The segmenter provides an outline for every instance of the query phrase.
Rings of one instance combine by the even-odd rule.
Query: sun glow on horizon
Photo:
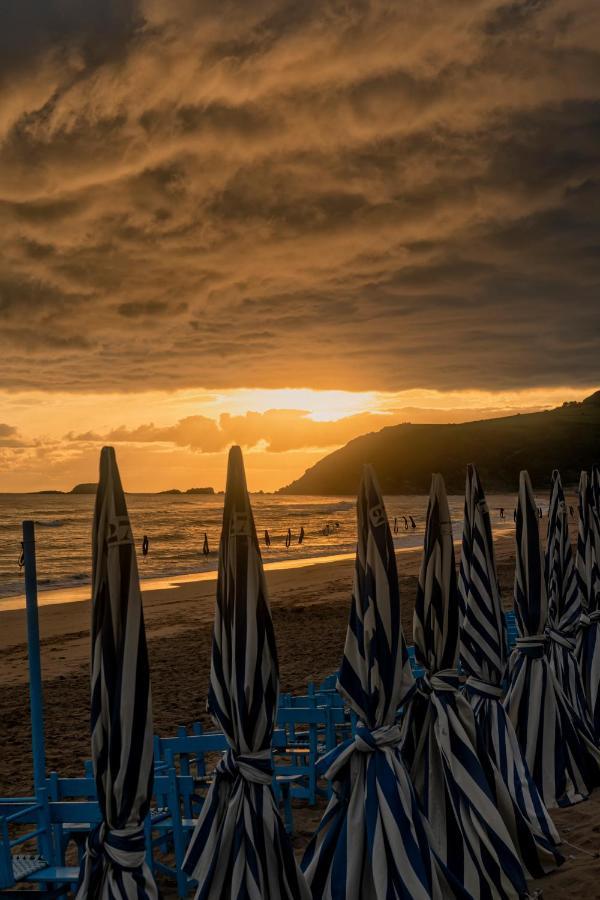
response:
[[[22,491],[52,488],[67,490],[80,481],[92,481],[96,476],[98,451],[104,442],[116,445],[128,490],[143,491],[210,484],[220,490],[224,485],[227,448],[239,442],[247,456],[247,473],[251,490],[273,490],[293,480],[327,453],[358,435],[400,422],[458,422],[557,407],[567,400],[581,400],[596,388],[551,388],[503,392],[469,390],[448,392],[424,389],[393,392],[298,389],[257,389],[160,391],[98,394],[25,392],[0,392],[0,491]]]

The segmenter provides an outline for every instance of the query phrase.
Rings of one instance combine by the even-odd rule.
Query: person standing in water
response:
[[[502,507],[501,506],[499,511],[500,515],[500,518],[503,519],[504,519],[504,508]]]
[[[266,547],[270,547],[271,545],[271,541],[268,529],[265,529],[264,536],[264,540]]]
[[[408,518],[410,519],[411,527],[412,529],[416,529],[416,524],[414,519],[411,515],[410,514]]]
[[[204,536],[203,551],[202,551],[204,556],[208,556],[210,552],[209,548],[209,544],[207,534],[205,531]]]
[[[286,534],[285,544],[286,548],[289,548],[291,544],[292,538],[291,528],[288,528],[287,535]]]
[[[149,550],[149,539],[147,535],[143,535],[142,548],[142,553],[143,557],[147,557]]]
[[[302,544],[305,535],[305,531],[303,526],[302,525],[300,531],[299,535],[298,544]]]

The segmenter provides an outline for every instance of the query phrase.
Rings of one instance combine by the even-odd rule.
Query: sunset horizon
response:
[[[318,391],[309,389],[231,390],[225,392],[193,391],[114,394],[66,394],[16,393],[4,399],[12,424],[0,423],[0,449],[5,463],[0,471],[0,494],[50,490],[70,491],[75,484],[95,482],[99,449],[105,444],[115,445],[127,491],[138,493],[207,486],[224,490],[227,452],[232,443],[244,447],[249,490],[274,492],[294,480],[325,455],[361,435],[391,425],[460,423],[553,409],[566,402],[581,401],[598,389],[593,386],[502,392],[463,391],[447,392],[418,390],[399,392]],[[38,417],[40,406],[48,413],[44,431],[39,429]]]

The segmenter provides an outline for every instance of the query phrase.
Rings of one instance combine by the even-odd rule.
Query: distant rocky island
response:
[[[39,495],[95,495],[97,490],[97,483],[83,483],[75,485],[70,491],[65,491],[52,489],[40,490],[32,493]],[[207,495],[212,496],[216,493],[213,487],[193,487],[184,491],[176,488],[155,492],[146,492],[149,493],[155,493],[158,495]],[[128,491],[125,493],[138,493]]]
[[[97,488],[97,483],[82,483],[74,486],[69,493],[74,494],[96,494]]]
[[[517,490],[520,469],[528,469],[535,488],[542,489],[549,487],[552,469],[560,469],[564,485],[577,485],[580,471],[600,462],[600,390],[581,402],[569,402],[554,410],[458,424],[422,425],[403,424],[389,427],[357,438],[320,460],[298,479],[277,493],[293,495],[356,495],[363,465],[368,462],[374,466],[383,492],[390,494],[428,493],[432,472],[443,474],[449,493],[460,493],[464,490],[466,466],[471,462],[477,465],[485,487],[490,492],[513,492]]]
[[[190,495],[215,495],[214,487],[193,487],[195,488],[190,488],[184,491],[175,488],[156,492],[161,495],[181,495],[185,494]]]

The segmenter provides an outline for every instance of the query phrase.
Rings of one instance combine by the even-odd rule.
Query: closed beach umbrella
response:
[[[214,778],[204,803],[184,861],[184,870],[198,881],[197,898],[220,900],[300,900],[311,896],[296,864],[291,845],[278,811],[271,786],[272,780],[271,740],[275,722],[279,691],[278,665],[274,633],[261,557],[247,488],[241,449],[235,446],[230,449],[220,546],[208,708],[218,726],[222,728],[230,746],[217,767]]]
[[[502,705],[503,690],[502,686],[507,662],[507,649],[504,618],[496,569],[491,521],[485,496],[476,468],[469,464],[467,471],[459,589],[463,596],[464,615],[460,633],[460,660],[466,676],[465,694],[473,707],[481,739],[513,802],[514,822],[510,830],[527,872],[532,876],[538,877],[554,869],[561,860],[556,850],[559,838],[525,762],[513,727]]]
[[[593,509],[598,524],[600,527],[600,467],[593,465],[591,472],[592,501]]]
[[[581,614],[581,597],[573,553],[568,531],[568,513],[559,472],[555,469],[552,474],[552,487],[549,507],[547,539],[545,555],[545,575],[548,598],[548,621],[547,632],[549,639],[548,653],[551,666],[568,700],[580,717],[591,727],[590,714],[575,652]]]
[[[431,852],[426,826],[399,749],[401,733],[396,714],[415,687],[401,626],[399,591],[394,546],[381,493],[371,466],[364,467],[358,498],[358,538],[350,618],[337,688],[359,719],[355,737],[334,749],[319,764],[334,785],[334,793],[302,864],[315,900],[387,900],[391,898],[437,898],[465,896],[460,887],[455,894],[447,883],[442,867]]]
[[[539,521],[536,503],[528,473],[523,471],[520,476],[516,529],[516,565],[514,591],[514,604],[519,635],[516,647],[511,656],[509,671],[509,685],[505,701],[505,707],[513,724],[530,770],[547,807],[568,806],[585,798],[598,781],[600,754],[589,728],[579,717],[565,696],[547,658],[545,629],[547,624],[548,607],[543,558],[539,536]]]
[[[100,459],[100,478],[96,498],[93,531],[92,663],[91,684],[91,736],[93,765],[102,820],[87,839],[77,899],[100,898],[104,900],[138,900],[158,897],[158,891],[145,859],[144,821],[148,812],[153,782],[153,725],[149,667],[141,596],[134,543],[125,500],[113,448],[104,447]]]
[[[586,472],[582,472],[579,485],[579,521],[576,560],[576,568],[582,606],[577,648],[577,654],[587,702],[596,736],[600,739],[600,530],[594,514],[593,487]]]
[[[459,603],[451,522],[443,478],[437,473],[432,479],[426,524],[424,554],[420,572],[414,616],[414,635],[417,660],[426,671],[411,705],[403,750],[411,764],[411,776],[431,828],[433,845],[451,871],[473,897],[507,898],[520,896],[526,892],[525,872],[507,825],[514,822],[513,804],[478,736],[473,708],[460,690],[457,668],[459,643]]]

